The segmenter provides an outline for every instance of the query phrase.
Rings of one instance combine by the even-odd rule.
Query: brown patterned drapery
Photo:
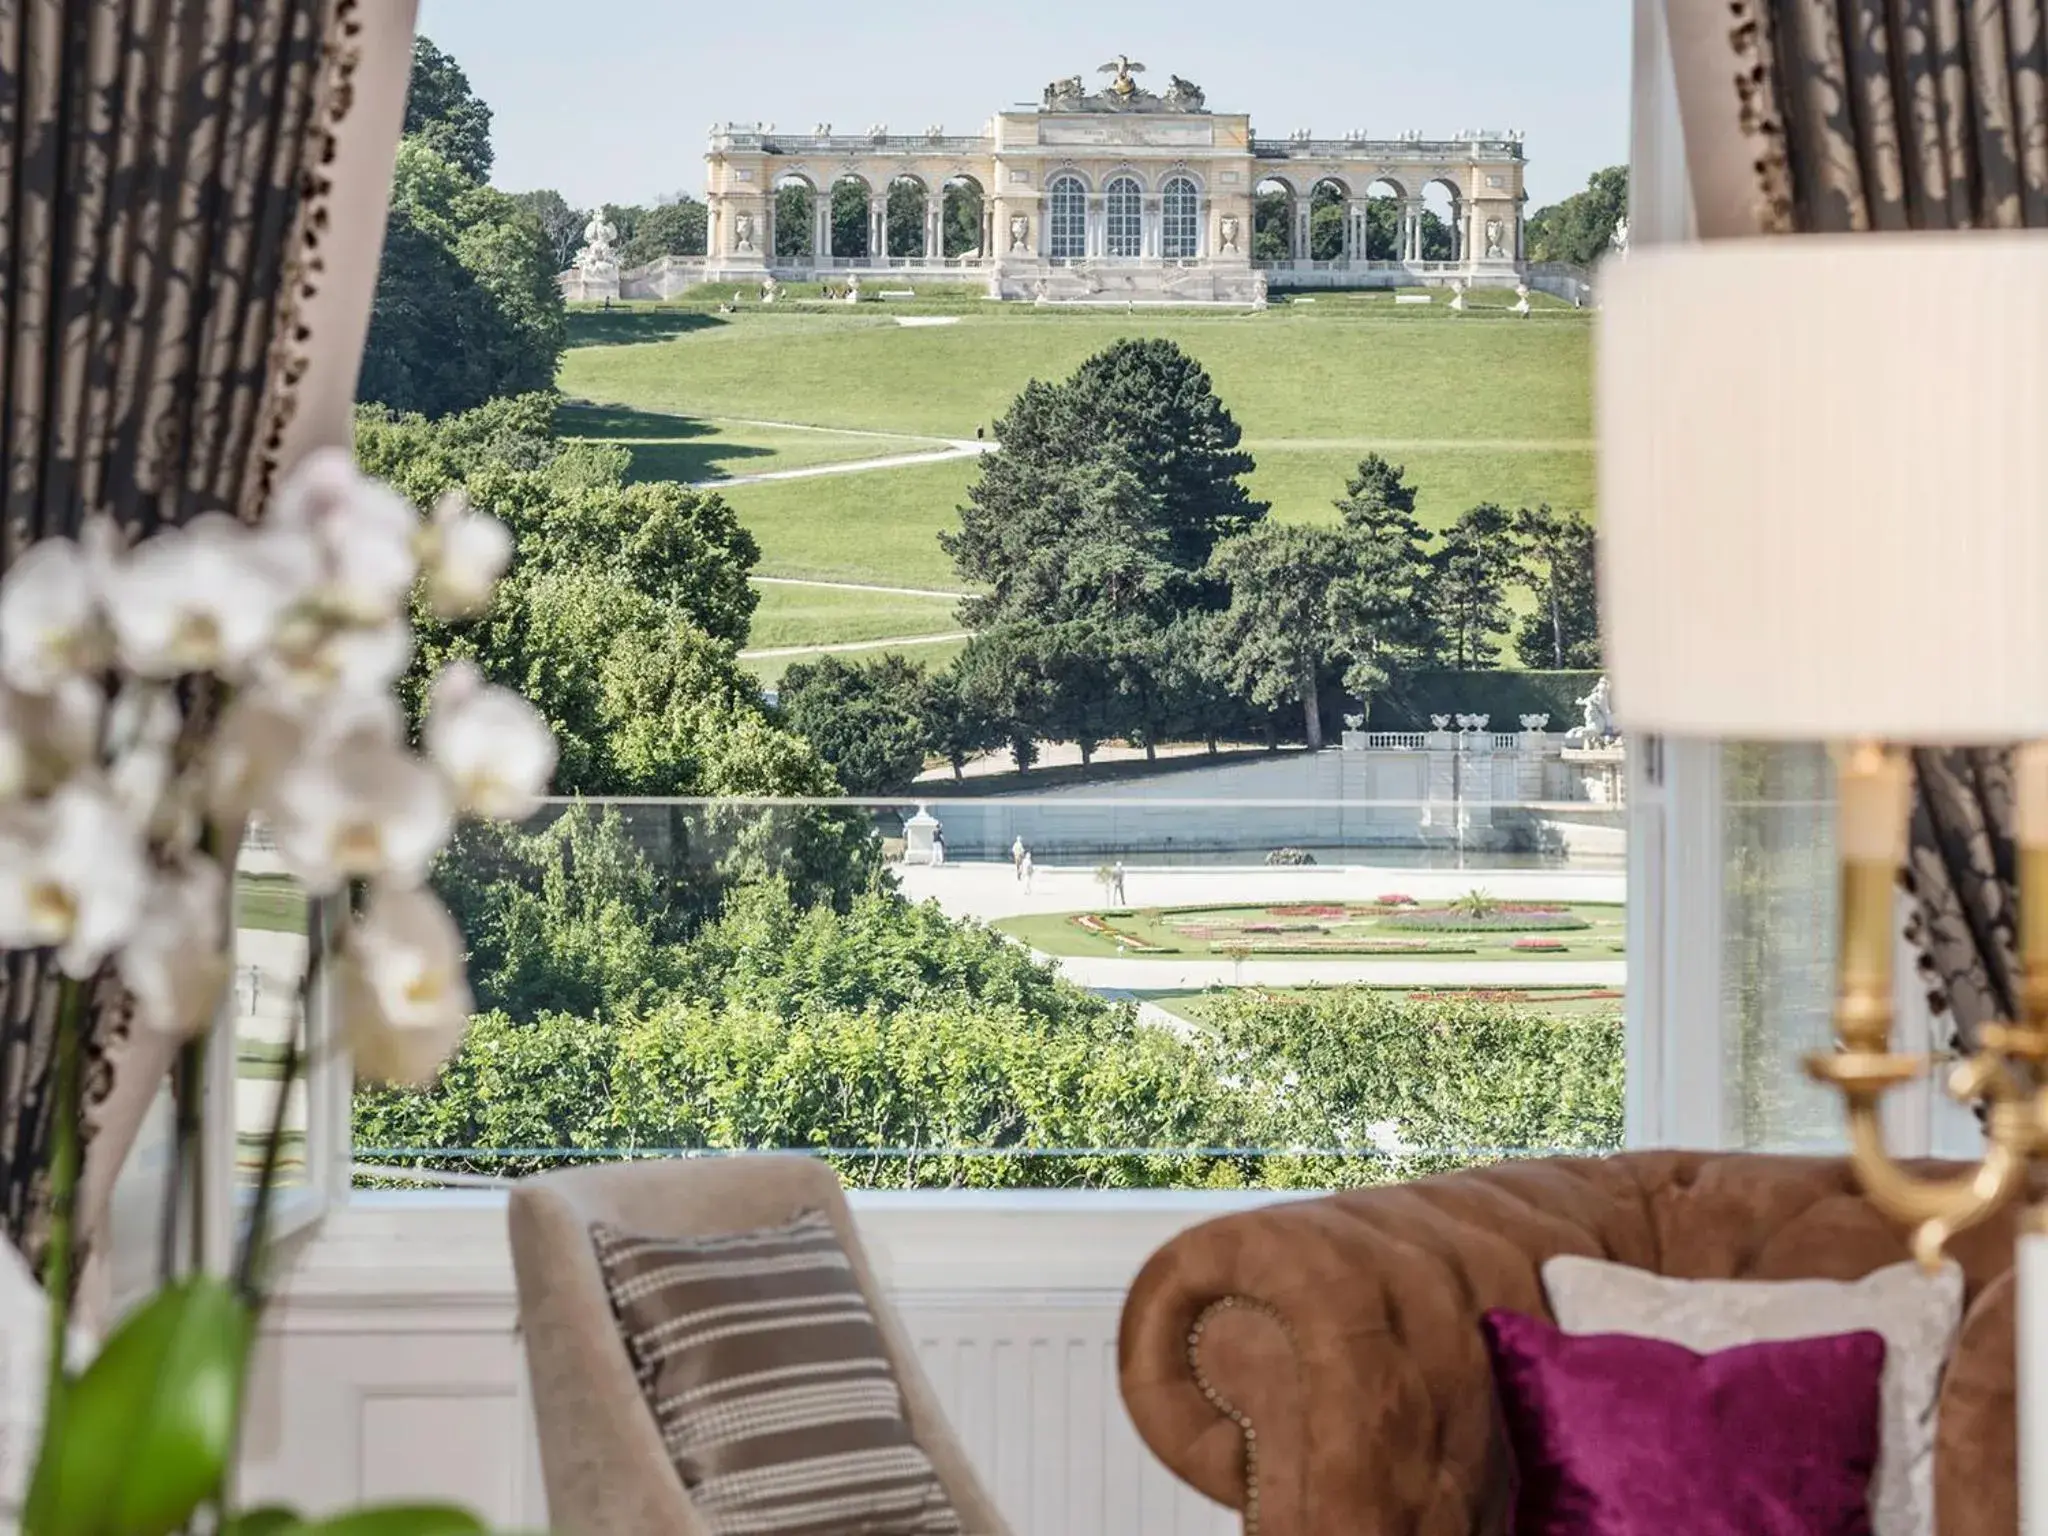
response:
[[[323,207],[336,125],[347,110],[359,0],[0,0],[0,536],[0,571],[36,539],[75,532],[86,515],[103,510],[140,531],[222,507],[252,518],[261,506],[291,419],[308,340],[298,314],[319,280],[328,221]],[[0,1229],[39,1263],[46,1212],[55,987],[28,956],[0,955]],[[129,1037],[123,999],[105,991],[95,1000],[87,1046],[88,1136],[103,1128],[124,1145],[134,1126],[104,1127],[100,1113],[124,1071],[160,1077],[168,1048]]]
[[[1718,133],[1714,117],[1687,104],[1687,132],[1718,141],[1690,148],[1696,186],[1736,186],[1714,159],[1747,159],[1749,208],[1701,208],[1702,233],[1818,233],[2048,227],[2048,4],[2041,0],[1736,0],[1712,8],[1728,49],[1719,56],[1730,132]],[[1968,1049],[1980,1024],[2017,1013],[2013,808],[2009,753],[1986,750],[1916,751],[1916,797],[1906,883],[1915,900],[1911,932],[1931,1002],[1952,1022],[1955,1044]],[[1705,7],[1669,0],[1674,32],[1697,33]],[[1703,59],[1679,59],[1680,76],[1696,78]]]

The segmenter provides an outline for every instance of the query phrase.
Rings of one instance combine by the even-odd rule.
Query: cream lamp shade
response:
[[[1602,620],[1617,716],[1629,730],[1709,737],[1965,744],[2048,737],[2048,233],[1968,233],[1775,238],[1641,249],[1604,267],[1597,358]]]

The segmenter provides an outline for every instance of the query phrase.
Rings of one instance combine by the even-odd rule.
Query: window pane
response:
[[[278,1112],[278,1087],[290,1044],[296,1039],[302,1056],[284,1108],[284,1136],[280,1146],[279,1183],[289,1188],[306,1182],[306,1084],[300,994],[308,956],[307,927],[309,907],[304,890],[285,872],[267,828],[258,823],[245,837],[238,860],[234,894],[236,927],[233,1014],[236,1024],[235,1131],[239,1182],[254,1186],[272,1123]]]
[[[1169,260],[1193,260],[1199,253],[1200,211],[1199,195],[1193,183],[1185,178],[1174,178],[1165,186],[1163,201],[1162,255]]]
[[[1723,980],[1728,1080],[1732,1084],[1738,1145],[1757,1150],[1833,1149],[1841,1146],[1842,1116],[1838,1093],[1807,1079],[1800,1064],[1806,1053],[1831,1046],[1837,914],[1837,877],[1833,828],[1834,774],[1823,746],[1733,743],[1722,748]]]
[[[1086,256],[1086,194],[1080,181],[1071,177],[1062,177],[1053,182],[1050,189],[1050,214],[1048,232],[1048,252],[1053,260],[1080,260]]]
[[[1106,197],[1107,215],[1107,253],[1111,258],[1130,259],[1140,257],[1143,247],[1142,196],[1138,183],[1130,178],[1119,178],[1110,184]]]

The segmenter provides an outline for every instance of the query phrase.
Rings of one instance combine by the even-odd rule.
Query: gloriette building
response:
[[[1013,300],[1255,303],[1270,282],[1289,287],[1388,286],[1455,281],[1512,286],[1523,274],[1524,157],[1518,133],[1469,132],[1447,140],[1256,136],[1249,114],[1211,111],[1201,88],[1174,75],[1158,92],[1139,82],[1145,66],[1122,57],[1102,67],[1100,90],[1078,75],[1051,83],[1036,105],[998,113],[980,135],[898,134],[877,126],[863,133],[781,133],[772,125],[715,127],[707,155],[708,254],[626,272],[564,274],[571,296],[665,297],[699,281],[819,280],[882,285],[948,280],[983,284],[990,296]],[[1433,186],[1448,192],[1448,214],[1428,250],[1423,196]],[[1393,218],[1368,214],[1372,198],[1389,198]]]

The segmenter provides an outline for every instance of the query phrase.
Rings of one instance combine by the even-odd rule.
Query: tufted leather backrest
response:
[[[1212,1497],[1246,1506],[1245,1423],[1255,1429],[1261,1496],[1273,1536],[1336,1536],[1385,1531],[1411,1536],[1468,1536],[1502,1529],[1507,1484],[1478,1314],[1497,1306],[1548,1318],[1539,1267],[1562,1252],[1608,1259],[1679,1278],[1853,1279],[1908,1256],[1907,1234],[1862,1199],[1850,1169],[1838,1160],[1731,1154],[1648,1153],[1514,1163],[1235,1214],[1184,1233],[1148,1261],[1127,1300],[1120,1354],[1125,1397],[1142,1435],[1171,1468]],[[1992,1506],[2011,1481],[2010,1308],[1975,1305],[2011,1265],[2015,1215],[2007,1213],[1953,1243],[1971,1310],[1952,1375],[1970,1391],[1966,1402],[1944,1394],[1941,1458],[1971,1457],[1980,1495],[1974,1512],[1953,1501],[1941,1514],[1941,1536],[2010,1530]],[[1293,1369],[1282,1368],[1269,1335],[1283,1338]],[[1212,1309],[1227,1296],[1246,1303],[1219,1314]],[[1221,1400],[1241,1418],[1218,1419]]]

